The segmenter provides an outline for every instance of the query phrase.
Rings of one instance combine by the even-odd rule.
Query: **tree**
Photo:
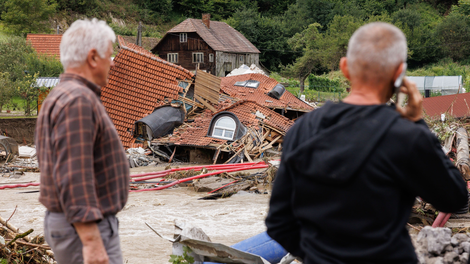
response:
[[[469,25],[470,21],[469,17],[453,13],[452,13],[443,20],[438,26],[436,30],[437,35],[440,39],[442,44],[442,49],[445,55],[455,60],[462,60],[467,59],[470,55],[470,27]]]
[[[9,73],[5,72],[7,73],[0,73],[0,114],[2,111],[3,107],[11,103],[11,100],[14,94],[14,86],[10,79]]]
[[[17,34],[20,33],[32,33],[45,32],[51,29],[46,23],[50,16],[55,13],[57,5],[54,0],[7,0],[5,3],[5,10],[1,16],[7,28]]]
[[[26,116],[32,115],[32,110],[37,106],[37,102],[40,91],[40,88],[35,86],[38,75],[37,73],[33,75],[27,75],[21,80],[16,81],[17,93],[24,101],[24,112]]]

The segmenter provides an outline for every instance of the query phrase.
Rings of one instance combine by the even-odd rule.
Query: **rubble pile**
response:
[[[418,257],[418,263],[423,264],[452,264],[467,263],[469,258],[470,246],[470,237],[468,233],[457,233],[452,236],[452,231],[448,228],[434,228],[427,226],[420,231],[418,235],[411,235],[413,243],[415,247],[415,251]]]
[[[44,237],[39,236],[32,238],[27,235],[33,232],[33,229],[23,232],[11,225],[8,221],[0,217],[0,263],[33,263],[44,264],[55,263],[53,253],[48,245],[44,244],[45,242]]]
[[[161,161],[157,158],[154,158],[150,156],[147,156],[152,153],[140,147],[136,148],[131,148],[127,149],[127,157],[129,161],[129,164],[131,168],[143,166],[147,166],[152,164],[157,164]]]

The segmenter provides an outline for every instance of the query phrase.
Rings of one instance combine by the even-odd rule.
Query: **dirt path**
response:
[[[189,188],[175,188],[154,192],[130,193],[129,200],[125,208],[119,213],[121,242],[125,263],[155,263],[160,264],[167,263],[171,252],[171,243],[158,237],[143,222],[147,222],[164,235],[171,237],[173,233],[173,223],[175,219],[187,221],[203,229],[213,242],[217,242],[229,245],[236,243],[255,235],[265,230],[264,220],[267,214],[269,195],[243,194],[238,194],[226,199],[212,200],[196,200],[205,195],[204,193],[196,193]],[[18,205],[17,211],[9,222],[22,230],[34,229],[34,235],[43,233],[43,218],[45,209],[38,201],[39,193],[20,193],[22,192],[39,190],[39,187],[20,188],[0,190],[0,216],[7,219]],[[16,179],[4,178],[0,177],[0,183],[13,183],[33,181],[37,183],[40,174],[34,173],[27,173]],[[140,170],[149,170],[152,168],[148,167]]]

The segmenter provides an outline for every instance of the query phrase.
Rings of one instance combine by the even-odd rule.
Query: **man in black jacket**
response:
[[[329,102],[301,118],[290,130],[285,138],[284,151],[272,194],[269,213],[266,222],[269,235],[291,253],[303,259],[305,264],[326,263],[418,263],[406,226],[416,195],[419,196],[443,212],[453,212],[465,206],[468,194],[460,173],[442,151],[438,140],[430,131],[422,119],[422,97],[415,85],[404,79],[401,91],[409,96],[409,103],[404,109],[385,105],[394,93],[393,84],[403,70],[407,55],[406,36],[397,28],[387,23],[372,23],[359,28],[350,39],[346,58],[341,58],[340,67],[343,73],[351,81],[351,93],[342,102],[336,103]]]

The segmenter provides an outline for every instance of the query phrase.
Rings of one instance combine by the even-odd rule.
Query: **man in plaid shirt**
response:
[[[129,184],[129,167],[122,144],[116,130],[100,100],[100,87],[107,85],[108,72],[113,64],[111,57],[116,36],[111,28],[103,21],[93,20],[76,20],[63,36],[60,46],[60,58],[66,72],[60,76],[60,84],[53,89],[44,102],[38,117],[35,138],[41,175],[41,183],[39,200],[47,209],[44,224],[44,231],[46,240],[53,250],[58,264],[93,263],[123,263],[118,233],[118,221],[115,215],[123,208],[128,198]]]

